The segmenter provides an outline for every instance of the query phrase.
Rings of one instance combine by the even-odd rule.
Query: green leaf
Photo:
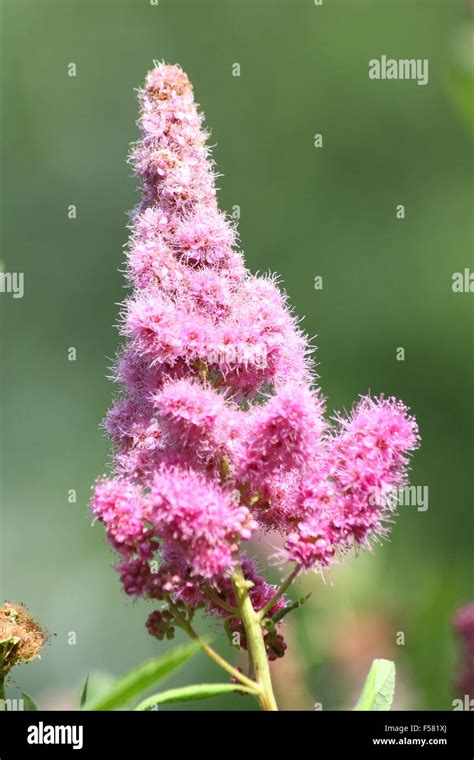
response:
[[[22,692],[21,697],[23,701],[24,709],[24,711],[36,711],[39,709],[38,708],[31,696],[24,692]]]
[[[151,696],[142,701],[134,710],[141,711],[149,710],[156,705],[173,702],[188,701],[194,701],[213,697],[232,692],[245,691],[245,687],[237,684],[221,683],[213,683],[209,684],[200,684],[171,689]]]
[[[85,705],[87,700],[87,696],[89,679],[89,675],[87,675],[82,691],[80,699],[80,708],[83,708]]]
[[[80,701],[80,709],[88,709],[89,703],[96,702],[102,699],[111,689],[114,685],[117,679],[112,675],[109,672],[92,670],[87,676],[87,678],[83,686]]]
[[[85,709],[90,710],[113,710],[123,706],[148,689],[159,680],[163,678],[181,666],[201,648],[199,642],[193,642],[188,645],[174,649],[160,657],[149,660],[143,663],[118,680],[105,695],[86,704]]]
[[[272,618],[273,622],[276,623],[283,619],[287,614],[303,605],[310,597],[312,592],[309,593],[297,601],[287,606],[275,614]]]
[[[358,711],[389,711],[393,700],[395,689],[395,664],[391,661],[383,659],[377,659],[373,661],[367,677],[360,697],[354,709]]]

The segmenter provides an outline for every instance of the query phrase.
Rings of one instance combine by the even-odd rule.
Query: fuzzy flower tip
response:
[[[235,605],[230,575],[238,561],[252,586],[250,594],[257,609],[270,600],[274,590],[245,558],[244,546],[258,526],[282,534],[286,558],[306,569],[324,567],[352,544],[364,545],[386,532],[390,510],[387,493],[405,482],[409,453],[419,444],[416,423],[401,403],[391,399],[362,399],[348,419],[339,417],[335,426],[323,421],[324,403],[314,384],[310,346],[274,276],[251,275],[237,246],[236,228],[217,207],[214,170],[203,125],[188,77],[179,67],[162,64],[150,71],[139,94],[141,138],[134,145],[129,159],[142,186],[142,199],[131,215],[126,272],[130,290],[121,310],[120,330],[124,338],[112,374],[122,389],[104,425],[114,444],[114,477],[96,483],[91,507],[96,518],[104,524],[109,541],[121,558],[117,568],[126,594],[157,600],[170,595],[184,605],[204,605],[211,614],[222,614],[205,593],[210,590],[228,605]],[[173,620],[158,610],[149,617],[148,630],[159,639],[173,634]],[[274,630],[266,643],[273,657],[284,652],[284,645]]]

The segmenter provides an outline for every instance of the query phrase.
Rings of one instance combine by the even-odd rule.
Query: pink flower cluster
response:
[[[261,609],[275,593],[245,556],[243,546],[258,529],[278,531],[284,538],[284,558],[304,569],[321,568],[353,544],[368,546],[372,538],[384,535],[392,508],[386,494],[405,482],[409,452],[418,446],[417,425],[403,404],[393,399],[362,399],[349,418],[338,417],[333,425],[324,420],[324,401],[313,385],[311,350],[274,278],[251,275],[236,247],[236,231],[217,205],[213,168],[202,123],[187,76],[178,66],[159,65],[148,74],[144,88],[139,92],[141,139],[134,145],[130,158],[143,189],[143,199],[132,214],[127,273],[133,291],[123,305],[121,330],[127,341],[116,360],[115,377],[123,391],[106,418],[106,428],[114,444],[116,477],[97,482],[91,507],[123,561],[117,568],[127,595],[160,599],[170,594],[176,602],[204,606],[215,614],[223,613],[216,599],[235,605],[230,575],[238,562],[253,585],[251,595],[255,609]],[[157,613],[149,621],[148,628],[163,638],[173,629],[172,620]],[[275,634],[268,649],[279,657],[285,647]],[[273,614],[286,604],[281,598]]]

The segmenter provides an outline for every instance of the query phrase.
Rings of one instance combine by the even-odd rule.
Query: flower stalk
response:
[[[207,655],[211,659],[235,679],[245,686],[248,693],[259,694],[259,685],[243,674],[229,663],[201,638],[191,624],[179,610],[172,600],[168,598],[168,604],[170,609],[173,613],[179,625],[191,638],[199,643],[202,649]]]
[[[258,613],[254,609],[249,594],[249,582],[245,578],[240,566],[234,573],[232,578],[244,628],[254,677],[261,690],[258,699],[263,710],[268,711],[277,711],[278,709],[273,690],[270,671],[261,623]]]

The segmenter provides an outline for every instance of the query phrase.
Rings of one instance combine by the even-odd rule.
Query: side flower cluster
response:
[[[273,276],[252,276],[236,246],[236,230],[217,206],[214,171],[202,122],[187,75],[177,66],[159,65],[148,74],[144,88],[139,91],[141,139],[132,147],[131,161],[142,187],[142,200],[131,217],[131,234],[127,250],[127,275],[132,291],[123,305],[120,329],[126,340],[115,363],[114,376],[123,391],[104,422],[114,446],[115,477],[97,481],[91,505],[96,518],[104,523],[109,541],[120,557],[117,567],[126,594],[202,607],[219,616],[236,603],[229,578],[238,564],[249,582],[254,609],[264,608],[275,592],[244,553],[245,543],[260,530],[278,531],[284,538],[284,558],[302,570],[322,569],[352,545],[368,546],[374,538],[385,535],[393,507],[387,493],[405,483],[409,453],[418,446],[418,427],[402,403],[390,398],[362,398],[349,417],[338,417],[331,423],[324,419],[324,401],[314,385],[310,347]],[[173,618],[156,610],[148,620],[148,630],[159,638],[173,635]],[[269,656],[282,656],[285,646],[274,632],[266,640]],[[281,597],[271,615],[286,605]]]

